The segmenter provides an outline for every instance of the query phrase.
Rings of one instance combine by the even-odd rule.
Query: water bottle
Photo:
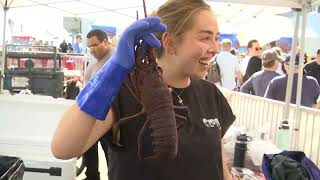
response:
[[[247,142],[251,141],[252,139],[251,137],[246,135],[247,134],[241,134],[237,136],[236,140],[237,140],[235,144],[234,156],[233,165],[235,167],[244,167],[245,160],[247,148]]]
[[[290,142],[291,142],[290,138],[289,125],[288,121],[284,120],[280,125],[277,135],[277,141],[276,143],[277,147],[281,149],[282,150],[289,150],[290,146]]]

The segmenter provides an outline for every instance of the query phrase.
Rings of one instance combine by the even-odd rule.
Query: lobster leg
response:
[[[141,115],[144,115],[145,113],[144,109],[143,107],[142,111],[134,115],[120,119],[119,124],[121,125],[126,123],[131,119],[133,119]]]
[[[137,142],[138,144],[138,157],[141,161],[142,158],[141,149],[142,148],[141,146],[142,142],[142,138],[143,134],[147,127],[148,128],[150,125],[151,121],[149,120],[150,121],[146,121],[141,129],[139,133]]]
[[[141,115],[144,115],[145,113],[143,108],[142,111],[132,116],[131,116],[124,118],[121,119],[114,123],[113,128],[112,126],[113,138],[113,143],[119,145],[117,146],[122,146],[122,145],[118,143],[117,139],[120,128],[120,125],[127,123],[128,121],[137,117]]]

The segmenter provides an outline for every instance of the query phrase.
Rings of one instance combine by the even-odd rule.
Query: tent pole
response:
[[[285,100],[286,104],[284,112],[283,117],[284,120],[288,120],[289,116],[289,111],[291,99],[292,90],[293,78],[294,62],[295,56],[291,56],[290,59],[289,67],[288,78],[286,92],[286,96]],[[298,35],[300,20],[300,10],[294,10],[294,11],[296,15],[295,27],[293,39],[292,41],[291,54],[296,54],[297,48],[297,43]]]
[[[3,94],[4,80],[4,68],[5,62],[6,48],[5,44],[6,24],[6,18],[7,12],[9,8],[7,4],[7,0],[6,0],[3,8],[4,10],[4,15],[3,24],[4,22],[3,29],[3,35],[2,52],[1,64],[0,71],[1,69],[0,82],[0,94]]]
[[[137,9],[136,12],[136,20],[139,20],[139,13]]]
[[[305,35],[307,20],[307,10],[308,6],[307,5],[306,0],[304,0],[302,6],[302,30],[300,40],[300,45],[301,51],[300,49],[299,65],[299,69],[297,86],[296,103],[295,119],[293,132],[294,144],[293,150],[298,150],[299,138],[299,129],[300,125],[301,111],[300,107],[301,103],[302,89],[303,69],[305,49]]]
[[[290,106],[292,91],[293,78],[293,74],[294,66],[295,56],[291,56],[295,54],[296,54],[297,49],[298,31],[299,31],[300,17],[301,9],[293,9],[296,15],[295,26],[293,39],[292,41],[291,54],[289,66],[289,72],[287,72],[288,76],[287,86],[286,88],[286,92],[285,105],[282,117],[282,120],[290,122],[289,119]],[[291,145],[291,142],[290,143]]]

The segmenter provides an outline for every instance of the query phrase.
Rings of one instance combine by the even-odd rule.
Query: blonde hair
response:
[[[158,16],[161,18],[161,22],[167,25],[167,32],[171,33],[172,39],[177,40],[179,40],[179,36],[180,36],[185,32],[191,28],[192,28],[193,24],[193,17],[199,12],[203,10],[211,10],[211,8],[205,1],[201,0],[168,0],[166,3],[159,7],[157,11],[152,13],[152,15]],[[161,57],[163,53],[163,47],[156,49],[156,53],[157,59]],[[156,36],[160,41],[162,38],[163,33],[155,33]]]
[[[223,39],[221,42],[222,50],[225,51],[230,51],[232,47],[232,41],[228,39]]]

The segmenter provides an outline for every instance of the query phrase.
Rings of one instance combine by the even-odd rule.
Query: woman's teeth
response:
[[[203,65],[209,65],[209,61],[205,60],[199,60],[199,63]]]

